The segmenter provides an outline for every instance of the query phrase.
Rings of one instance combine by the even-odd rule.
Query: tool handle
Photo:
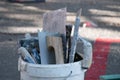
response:
[[[21,47],[18,49],[18,53],[20,53],[23,58],[30,63],[36,64],[36,63],[32,57],[26,49],[27,48]]]
[[[69,57],[69,63],[70,63],[74,62],[74,58],[75,54],[77,41],[78,37],[78,31],[80,23],[80,18],[78,17],[76,17],[75,25],[73,37],[71,48],[71,51]]]

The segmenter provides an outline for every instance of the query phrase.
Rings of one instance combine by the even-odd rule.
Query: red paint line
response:
[[[117,43],[120,42],[120,39],[116,39],[106,38],[97,38],[94,44],[93,49],[93,61],[91,66],[86,73],[85,78],[85,80],[99,80],[99,77],[100,75],[104,75],[106,70],[106,65],[107,67],[106,63],[107,65],[107,57],[109,53],[111,44],[113,43]]]

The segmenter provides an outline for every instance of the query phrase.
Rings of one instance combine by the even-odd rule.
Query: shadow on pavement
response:
[[[55,10],[60,8],[67,7],[69,13],[74,13],[75,15],[77,11],[81,8],[83,9],[82,14],[82,16],[87,18],[98,24],[98,27],[104,29],[118,31],[120,31],[119,26],[120,28],[120,22],[119,24],[120,16],[120,12],[119,14],[120,8],[120,1],[107,0],[103,1],[105,0],[98,1],[100,0],[92,0],[88,1],[86,0],[82,0],[77,3],[72,1],[73,3],[68,2],[62,3],[64,2],[51,2],[49,0],[44,3],[11,3],[4,1],[0,1],[0,28],[3,29],[8,29],[6,28],[2,28],[5,27],[24,27],[42,27],[42,14],[48,11]]]

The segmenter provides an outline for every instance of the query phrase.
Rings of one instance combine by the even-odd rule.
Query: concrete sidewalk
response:
[[[42,27],[42,15],[46,12],[54,10],[65,7],[67,7],[67,22],[74,24],[76,13],[81,7],[82,9],[82,14],[81,21],[92,21],[97,24],[100,29],[107,30],[107,31],[111,30],[118,31],[119,33],[120,20],[119,15],[120,17],[120,12],[119,14],[120,9],[119,8],[120,2],[116,0],[117,1],[109,0],[89,0],[53,0],[46,0],[46,2],[44,3],[11,3],[4,1],[0,1],[0,32],[3,33],[24,33],[28,32],[33,33],[38,32],[36,31]]]

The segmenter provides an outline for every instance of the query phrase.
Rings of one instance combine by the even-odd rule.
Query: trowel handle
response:
[[[27,48],[21,47],[18,49],[18,53],[21,54],[22,58],[24,58],[27,62],[35,64],[36,63],[29,53],[26,49]]]
[[[84,57],[83,55],[82,68],[88,69],[91,65],[92,63],[92,47],[91,43],[87,41],[83,41],[83,53]]]

